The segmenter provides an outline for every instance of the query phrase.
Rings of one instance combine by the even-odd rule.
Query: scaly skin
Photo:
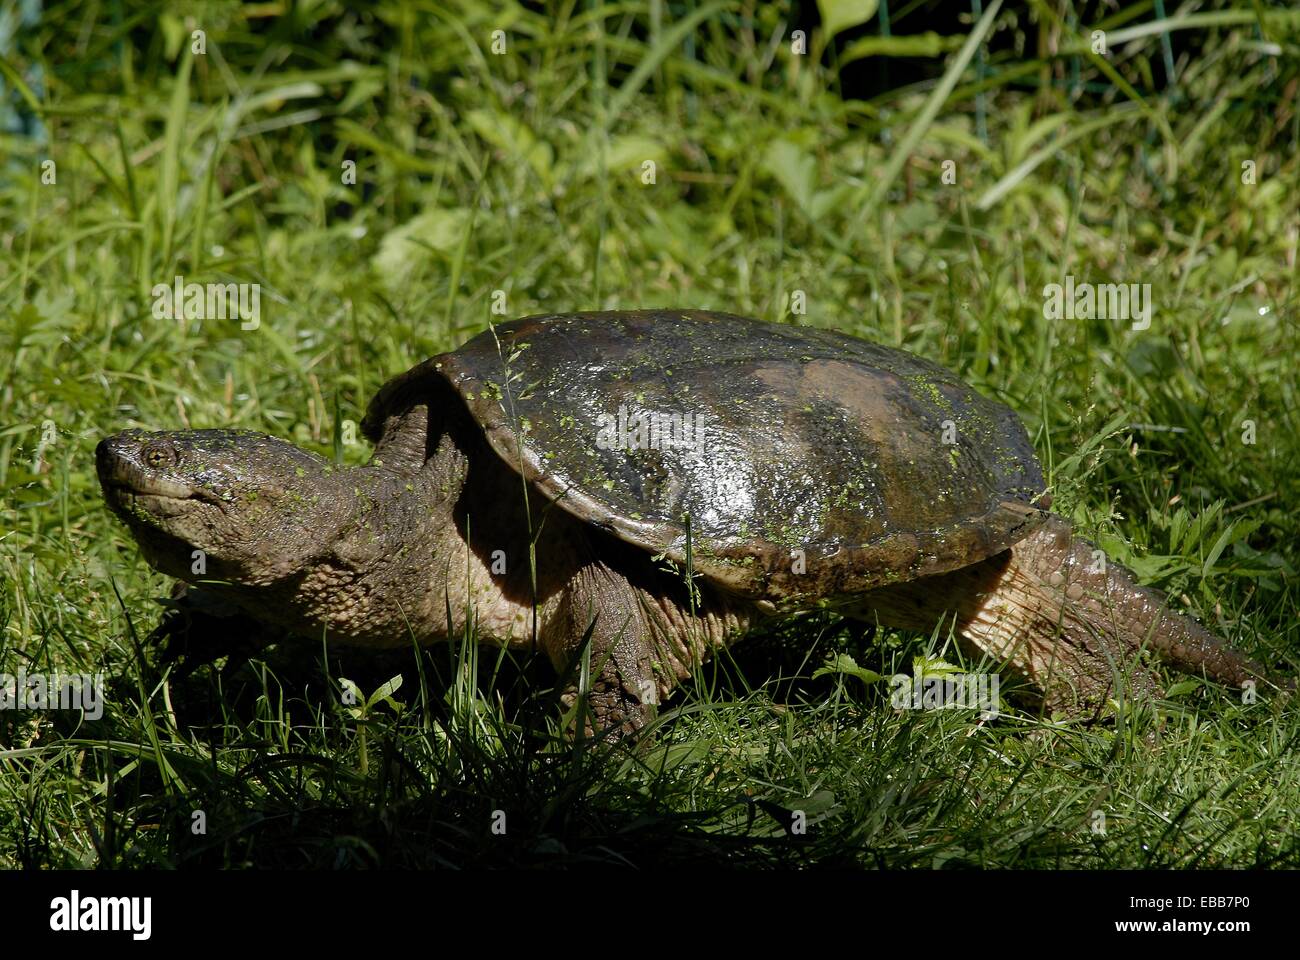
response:
[[[1124,643],[1113,652],[1122,663],[1125,654],[1144,644],[1170,666],[1188,673],[1201,674],[1219,683],[1235,687],[1265,677],[1263,668],[1227,646],[1221,639],[1195,621],[1169,610],[1167,598],[1157,590],[1138,586],[1124,567],[1106,559],[1090,542],[1072,535],[1069,524],[1057,518],[1012,549],[1014,560],[1035,572],[1067,614],[1077,617],[1086,628]]]
[[[271,437],[226,431],[128,432],[101,441],[96,455],[106,500],[139,542],[147,560],[159,570],[198,587],[209,605],[215,600],[291,634],[370,649],[434,643],[461,635],[469,625],[483,642],[521,648],[539,646],[563,672],[584,652],[590,653],[590,702],[596,726],[626,733],[642,726],[656,703],[706,655],[748,628],[757,616],[706,588],[703,611],[692,618],[680,579],[656,568],[648,555],[581,523],[533,493],[526,501],[520,478],[501,464],[473,430],[446,430],[425,462],[423,445],[407,442],[428,429],[423,413],[399,425],[366,467],[339,468]],[[202,551],[206,571],[195,572],[195,551]]]
[[[470,624],[482,641],[518,647],[540,646],[562,672],[590,653],[590,732],[634,733],[693,666],[765,620],[772,611],[703,582],[693,608],[679,574],[661,570],[650,554],[580,521],[525,487],[521,478],[488,449],[472,425],[453,421],[430,433],[427,406],[415,404],[390,418],[370,465],[344,469],[268,436],[224,431],[119,434],[100,443],[96,458],[107,501],[128,525],[151,564],[256,618],[298,635],[371,648],[433,643],[459,635]],[[1041,690],[1048,705],[1074,712],[1098,709],[1122,674],[1132,690],[1158,696],[1158,684],[1135,656],[1143,645],[1177,668],[1232,685],[1264,677],[1263,671],[1195,622],[1169,611],[1160,593],[1140,587],[1116,564],[1095,567],[1094,548],[1055,519],[1005,552],[955,571],[838,600],[851,615],[927,631],[951,609],[961,634],[974,649],[1003,661]],[[195,550],[204,551],[206,573],[195,573]]]
[[[1115,691],[1116,680],[1122,678],[1131,692],[1156,697],[1162,694],[1155,676],[1137,658],[1142,647],[1176,669],[1238,688],[1251,681],[1267,683],[1265,671],[1195,621],[1170,610],[1166,598],[1158,591],[1137,585],[1128,570],[1109,560],[1089,542],[1073,535],[1069,523],[1055,517],[1006,552],[956,571],[869,593],[856,603],[853,614],[899,627],[928,630],[947,612],[955,614],[957,631],[970,654],[985,654],[1003,663],[1042,693],[1047,707],[1073,713],[1096,711]]]

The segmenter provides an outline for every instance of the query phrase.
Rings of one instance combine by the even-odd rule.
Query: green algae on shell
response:
[[[1010,408],[979,395],[949,371],[917,356],[832,331],[766,323],[719,313],[646,310],[537,316],[507,323],[390,381],[373,400],[362,428],[374,439],[390,405],[409,389],[436,390],[461,401],[498,455],[570,514],[681,564],[687,553],[685,515],[690,517],[695,569],[705,577],[742,595],[779,602],[794,596],[846,594],[968,565],[1014,544],[1042,521],[1043,476],[1022,424]],[[658,416],[668,432],[628,433],[616,445],[599,441],[612,422],[644,424]],[[803,570],[794,572],[793,551],[801,551]]]

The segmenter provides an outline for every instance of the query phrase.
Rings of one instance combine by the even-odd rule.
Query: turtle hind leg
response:
[[[870,592],[856,603],[852,615],[874,617],[886,625],[928,632],[946,616],[954,616],[960,645],[968,657],[986,656],[1001,663],[1015,679],[1027,682],[1037,695],[1029,698],[1049,711],[1080,717],[1095,715],[1123,689],[1129,698],[1159,698],[1163,693],[1157,678],[1137,657],[1138,646],[1125,624],[1112,621],[1079,582],[1077,564],[1062,565],[1063,557],[1035,543],[1016,547],[968,567]]]
[[[1088,541],[1073,534],[1071,526],[1065,520],[1054,518],[1011,550],[1014,563],[1039,579],[1051,599],[1062,607],[1065,616],[1098,636],[1107,652],[1119,658],[1145,648],[1172,668],[1235,688],[1259,681],[1270,683],[1264,668],[1227,645],[1220,637],[1190,617],[1171,610],[1166,596],[1156,589],[1140,586],[1129,570],[1107,558],[1104,553]]]
[[[884,623],[926,629],[945,611],[954,611],[965,645],[1002,661],[1041,691],[1047,707],[1077,714],[1095,710],[1116,693],[1117,681],[1125,681],[1131,698],[1162,696],[1157,677],[1138,660],[1144,647],[1175,668],[1234,686],[1265,677],[1261,669],[1193,620],[1169,610],[1163,594],[1137,584],[1130,573],[1084,539],[1074,536],[1068,522],[1056,517],[1008,551],[956,571],[873,592],[863,598],[864,605],[877,612]]]

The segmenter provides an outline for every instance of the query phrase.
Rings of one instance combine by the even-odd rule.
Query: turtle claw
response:
[[[1116,701],[1122,705],[1153,702],[1164,697],[1164,690],[1155,673],[1136,662],[1122,666],[1113,666],[1102,657],[1076,657],[1071,677],[1053,677],[1046,685],[1046,692],[1041,701],[1043,715],[1093,722],[1103,718],[1109,704]]]
[[[656,705],[641,702],[634,696],[628,693],[617,680],[608,682],[601,678],[586,696],[582,711],[576,718],[582,725],[582,737],[594,745],[605,743],[634,742],[640,738],[646,727],[657,716]],[[570,711],[580,699],[576,689],[570,688],[560,699]]]

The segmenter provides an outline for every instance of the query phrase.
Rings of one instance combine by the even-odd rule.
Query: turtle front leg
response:
[[[149,646],[162,646],[161,663],[183,662],[182,674],[191,672],[198,667],[232,654],[249,653],[262,649],[283,638],[284,632],[257,621],[203,588],[178,581],[165,605],[168,609],[145,641]]]
[[[583,679],[587,679],[587,712],[583,732],[590,737],[615,740],[636,735],[655,715],[661,692],[654,670],[655,658],[652,629],[642,591],[615,570],[600,562],[591,562],[573,580],[559,614],[547,630],[547,650],[558,672],[572,678],[565,695],[566,704],[576,702]],[[589,674],[583,678],[583,662],[588,656]]]

